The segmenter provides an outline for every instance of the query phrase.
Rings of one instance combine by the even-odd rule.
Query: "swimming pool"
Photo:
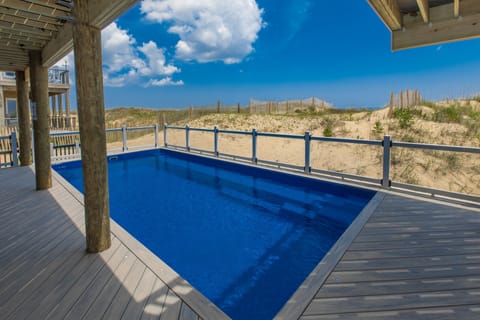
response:
[[[159,149],[109,157],[108,165],[111,217],[165,262],[233,319],[272,319],[373,196],[373,191],[346,186],[229,162]],[[53,166],[55,170],[79,190],[83,192],[83,186],[80,160]]]

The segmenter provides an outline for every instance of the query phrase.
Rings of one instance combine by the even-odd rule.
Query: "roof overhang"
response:
[[[397,50],[456,41],[476,38],[480,38],[480,0],[475,0],[368,0],[369,3],[385,24],[392,31],[392,49]]]
[[[29,63],[28,52],[33,51],[42,51],[42,64],[46,67],[50,67],[70,52],[73,47],[72,23],[75,21],[72,12],[74,0],[0,0],[0,70],[12,71],[25,70]],[[89,1],[90,21],[91,25],[102,29],[113,21],[137,2],[139,0],[92,0]]]

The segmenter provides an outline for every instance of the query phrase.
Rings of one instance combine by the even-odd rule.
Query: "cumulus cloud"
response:
[[[143,0],[141,4],[141,11],[145,16],[147,20],[159,23],[170,23],[168,31],[179,36],[179,40],[176,45],[176,57],[185,60],[194,60],[201,62],[223,61],[228,64],[237,63],[253,51],[253,43],[258,39],[258,33],[263,25],[262,16],[263,10],[259,8],[255,0],[187,0],[183,1],[171,0]]]
[[[176,66],[167,63],[164,48],[158,48],[157,43],[150,41],[139,46],[135,38],[125,30],[121,28],[114,22],[105,28],[102,32],[103,65],[104,81],[105,86],[121,87],[128,84],[139,83],[143,83],[148,86],[152,82],[152,78],[169,76],[180,71]]]
[[[153,79],[148,82],[148,86],[180,86],[184,85],[184,82],[182,80],[174,81],[173,81],[171,77],[167,77],[162,79],[157,80],[153,80]]]

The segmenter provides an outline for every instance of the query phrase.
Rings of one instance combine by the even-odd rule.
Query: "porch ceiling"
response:
[[[396,50],[468,39],[476,38],[480,37],[480,1],[476,0],[367,0],[385,24],[392,32],[392,49]]]
[[[72,30],[72,23],[74,19],[72,12],[74,0],[0,0],[0,70],[12,71],[23,70],[28,66],[28,51],[42,51],[42,62],[45,67],[50,67],[73,49]],[[102,29],[135,4],[138,0],[98,0],[90,2],[90,21],[92,25]]]

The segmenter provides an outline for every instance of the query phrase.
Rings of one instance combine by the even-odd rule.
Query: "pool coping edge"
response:
[[[186,304],[197,314],[203,319],[231,320],[231,318],[227,315],[205,296],[184,279],[162,260],[154,254],[120,225],[110,218],[111,229],[111,233],[137,257],[141,261],[169,288]],[[56,180],[68,193],[84,207],[84,195],[74,187],[56,171],[52,168],[52,178]]]
[[[367,222],[376,210],[379,204],[383,201],[387,194],[381,191],[377,192],[363,209],[352,223],[335,243],[315,268],[304,281],[274,318],[276,320],[288,320],[299,319],[322,286],[328,277]]]

